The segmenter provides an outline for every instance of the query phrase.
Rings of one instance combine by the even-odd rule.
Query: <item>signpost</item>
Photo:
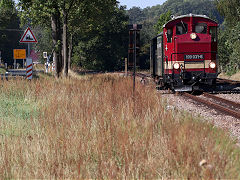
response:
[[[13,54],[14,52],[14,59],[26,59],[26,49],[14,49]]]
[[[28,45],[28,49],[27,64],[27,79],[32,79],[32,58],[30,56],[30,44],[33,43],[37,43],[37,40],[34,35],[30,28],[28,27],[25,31],[19,42],[22,43],[27,43]],[[31,66],[31,68],[28,67]]]
[[[43,58],[48,58],[47,53],[48,52],[43,52]]]
[[[43,52],[43,58],[47,59],[45,65],[45,69],[46,71],[44,72],[48,73],[48,69],[49,71],[52,69],[49,69],[51,65],[50,63],[51,53],[48,57],[47,52]]]
[[[137,50],[141,49],[140,48],[140,29],[142,29],[142,25],[136,24],[135,24],[127,26],[129,27],[129,49],[128,53],[129,61],[128,61],[130,66],[133,66],[133,95],[135,92],[135,87],[136,71],[137,54]],[[133,62],[131,64],[131,58]]]
[[[16,60],[18,59],[22,59],[23,61],[23,68],[24,66],[24,59],[26,59],[26,50],[24,49],[14,49],[13,52],[14,66],[14,70],[16,66]]]

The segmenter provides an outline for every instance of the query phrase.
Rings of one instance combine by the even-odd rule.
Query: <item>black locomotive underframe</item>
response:
[[[180,74],[164,74],[164,75],[160,83],[166,87],[168,87],[176,91],[189,91],[205,89],[206,87],[214,85],[216,83],[216,79],[218,75],[217,73],[207,73],[200,71],[195,71],[193,72],[184,72]]]

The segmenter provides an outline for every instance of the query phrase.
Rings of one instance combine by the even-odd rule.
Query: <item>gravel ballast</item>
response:
[[[235,118],[231,116],[226,115],[220,112],[210,108],[202,104],[196,102],[190,99],[188,99],[184,97],[173,94],[167,94],[163,92],[159,91],[159,93],[163,93],[162,97],[166,99],[168,106],[169,104],[169,108],[176,108],[177,110],[181,110],[192,114],[195,116],[199,117],[200,116],[204,121],[208,121],[212,123],[216,126],[225,129],[223,130],[228,130],[232,136],[237,138],[239,143],[240,143],[240,119]],[[223,97],[221,98],[227,99],[240,103],[240,94],[218,94],[215,96]]]

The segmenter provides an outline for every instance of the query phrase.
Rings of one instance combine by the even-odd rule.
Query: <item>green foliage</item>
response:
[[[155,27],[157,32],[159,33],[163,31],[163,25],[167,23],[171,18],[171,11],[169,10],[165,13],[161,14],[159,19]]]
[[[78,41],[78,45],[74,48],[73,59],[73,63],[81,66],[87,69],[98,70],[106,70],[110,71],[122,68],[122,64],[124,57],[127,57],[128,34],[127,25],[127,21],[128,19],[124,12],[124,8],[115,8],[111,14],[111,16],[102,16],[107,19],[101,19],[103,23],[98,25],[97,28],[89,30],[88,34],[84,32]]]
[[[220,62],[221,70],[225,70],[226,64],[228,64],[230,53],[231,55],[232,49],[226,45],[228,44],[226,43],[229,37],[228,38],[228,33],[224,32],[226,31],[220,30],[218,34],[218,55]]]
[[[217,6],[217,7],[219,11],[224,17],[227,24],[231,27],[236,25],[240,20],[240,1],[238,0],[216,0]]]
[[[138,22],[140,22],[146,18],[144,12],[138,7],[133,7],[127,11],[127,13],[129,17],[129,22],[130,24],[134,24]]]
[[[39,26],[35,30],[34,28],[34,33],[37,38],[38,42],[39,43],[35,44],[33,48],[34,48],[37,53],[38,51],[40,55],[39,59],[40,57],[40,62],[42,62],[42,64],[45,60],[46,61],[46,59],[44,59],[42,55],[43,55],[43,52],[47,52],[49,56],[50,55],[51,55],[53,48],[53,44],[51,38],[52,38],[51,35],[51,29],[49,28],[43,28]]]
[[[11,64],[13,61],[13,50],[14,48],[18,48],[20,47],[19,42],[21,35],[19,31],[15,31],[19,29],[19,20],[17,11],[13,0],[0,0],[0,49],[3,61],[6,63]]]
[[[239,71],[240,67],[240,32],[240,2],[237,0],[227,1],[229,0],[217,0],[217,6],[219,10],[225,18],[224,27],[220,32],[219,37],[219,57],[221,66],[223,71],[227,72],[227,74],[231,75]]]

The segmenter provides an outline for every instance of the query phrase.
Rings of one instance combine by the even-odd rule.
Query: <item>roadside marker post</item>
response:
[[[51,55],[49,55],[48,57],[47,52],[43,52],[43,58],[46,59],[45,67],[45,71],[46,73],[51,72],[51,65],[50,61]]]
[[[52,65],[52,72],[55,72],[55,62],[53,62]]]
[[[27,58],[26,62],[27,64],[27,69],[26,67],[27,73],[26,71],[27,79],[30,80],[32,79],[33,71],[33,66],[32,59],[31,58]]]
[[[125,76],[129,75],[128,74],[128,66],[127,68],[128,62],[128,58],[125,58]]]

